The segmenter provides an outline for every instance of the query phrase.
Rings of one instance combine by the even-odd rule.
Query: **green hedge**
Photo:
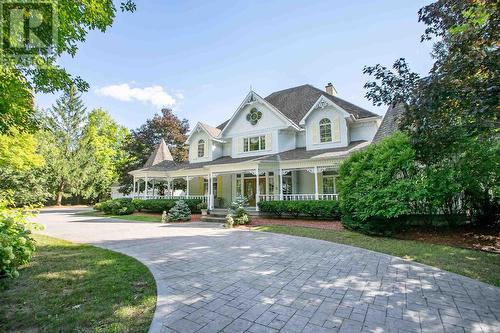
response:
[[[116,215],[126,215],[134,213],[134,211],[145,211],[155,213],[162,213],[164,210],[168,213],[178,200],[172,199],[151,199],[145,200],[141,199],[121,198],[98,203],[94,207],[95,210],[104,212],[105,214]],[[190,209],[191,213],[200,213],[198,206],[202,201],[199,199],[186,199],[185,202]]]
[[[340,219],[339,201],[333,200],[311,200],[309,201],[263,201],[258,204],[260,211],[272,215],[280,217],[282,216],[303,217],[308,217],[316,219]]]
[[[127,215],[131,214],[136,210],[132,202],[132,199],[128,198],[121,198],[119,199],[114,199],[99,203],[94,206],[94,209],[100,211],[104,212],[105,214],[118,215]]]

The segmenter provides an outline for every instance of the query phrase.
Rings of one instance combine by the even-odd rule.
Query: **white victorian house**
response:
[[[371,142],[380,124],[382,117],[337,97],[335,88],[330,82],[324,91],[307,84],[275,92],[264,98],[251,90],[228,120],[215,127],[202,123],[197,123],[186,142],[189,146],[189,161],[185,163],[175,163],[163,139],[143,168],[130,172],[134,179],[134,197],[143,198],[173,197],[198,198],[206,201],[210,209],[226,207],[237,197],[244,196],[249,200],[249,206],[258,210],[258,201],[279,200],[329,200],[337,198],[336,177],[340,163],[355,150],[361,149]],[[172,183],[182,184],[182,190],[175,189]]]

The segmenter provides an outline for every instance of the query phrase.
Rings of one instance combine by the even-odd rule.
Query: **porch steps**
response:
[[[211,215],[201,216],[201,221],[206,222],[211,222],[224,223],[226,222],[226,218],[225,217],[213,216]]]
[[[203,216],[201,216],[201,221],[208,222],[216,222],[225,223],[226,221],[227,210],[225,209],[215,209],[211,211],[210,211],[209,215]]]

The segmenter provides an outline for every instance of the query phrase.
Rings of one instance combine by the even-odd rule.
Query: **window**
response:
[[[265,150],[266,148],[266,143],[265,136],[258,136],[256,137],[244,138],[243,143],[243,150],[244,152],[253,151]]]
[[[274,183],[274,174],[273,172],[269,172],[268,176],[268,180],[269,184],[268,183],[269,190],[269,194],[274,194],[275,190]]]
[[[320,142],[331,142],[332,140],[332,130],[331,123],[330,119],[326,118],[324,118],[319,122],[320,130]]]
[[[293,190],[293,185],[292,176],[290,175],[284,175],[283,178],[282,190],[284,195],[288,195],[292,194]]]
[[[202,139],[198,141],[198,157],[204,157],[205,153],[205,141]]]
[[[328,171],[323,173],[323,193],[326,194],[336,194],[336,177],[337,177],[335,173],[330,171],[329,173]]]

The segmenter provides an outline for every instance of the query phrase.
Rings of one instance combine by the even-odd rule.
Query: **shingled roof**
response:
[[[390,135],[399,129],[399,119],[402,115],[404,111],[404,104],[397,104],[399,105],[389,107],[374,137],[373,142],[379,142],[384,138]]]
[[[336,96],[331,95],[309,84],[299,86],[290,88],[272,93],[266,97],[264,99],[275,107],[288,118],[297,124],[298,124],[311,108],[321,95],[326,97],[352,115],[357,119],[372,117],[377,117],[378,115],[342,99]],[[229,120],[226,120],[225,122],[217,126],[217,128],[222,130]]]
[[[169,161],[173,162],[173,158],[163,138],[160,142],[155,149],[146,162],[143,167],[145,168],[153,166],[165,161]]]

